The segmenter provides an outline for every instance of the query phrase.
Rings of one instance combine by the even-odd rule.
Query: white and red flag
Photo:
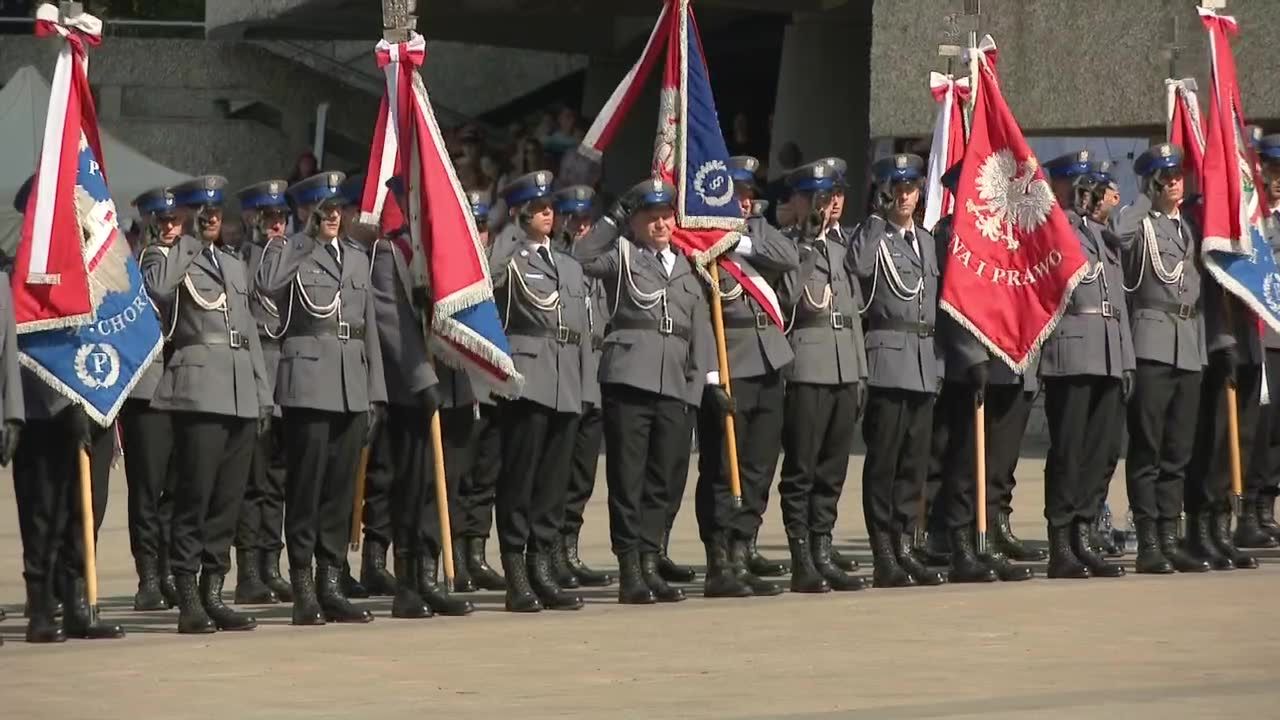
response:
[[[971,129],[957,190],[953,237],[948,244],[940,307],[973,333],[989,350],[1016,371],[1024,371],[1063,314],[1071,294],[1086,270],[1086,259],[1075,232],[1053,194],[1039,164],[1002,95],[997,77],[995,47],[989,35],[970,54],[975,76]]]
[[[956,79],[950,75],[933,72],[929,74],[931,95],[938,104],[927,171],[926,199],[923,226],[930,231],[942,217],[954,212],[955,198],[942,182],[943,175],[964,157],[965,133],[963,103],[970,96],[968,78]]]
[[[1179,147],[1183,152],[1183,167],[1185,176],[1194,176],[1197,187],[1203,174],[1204,151],[1206,139],[1203,119],[1196,92],[1198,88],[1194,78],[1185,78],[1180,80],[1166,79],[1168,121],[1167,136],[1169,142]]]

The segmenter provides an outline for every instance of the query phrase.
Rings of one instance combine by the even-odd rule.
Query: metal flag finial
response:
[[[416,17],[414,13],[416,9],[416,0],[382,0],[384,37],[387,42],[408,42],[410,32],[416,27]]]

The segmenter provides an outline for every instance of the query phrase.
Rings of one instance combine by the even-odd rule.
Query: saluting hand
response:
[[[14,458],[19,441],[22,427],[22,423],[15,420],[9,420],[4,423],[2,431],[0,431],[0,465],[8,466]]]

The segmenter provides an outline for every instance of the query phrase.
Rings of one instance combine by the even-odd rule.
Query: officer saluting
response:
[[[517,178],[501,191],[516,223],[512,235],[496,244],[490,258],[490,271],[517,370],[526,378],[520,395],[499,405],[502,439],[502,474],[499,479],[495,508],[503,566],[508,582],[506,605],[510,612],[534,612],[541,609],[580,610],[583,599],[564,591],[557,582],[550,563],[560,545],[570,464],[582,402],[583,369],[589,365],[590,342],[587,326],[587,286],[578,260],[551,247],[554,218],[550,172],[540,171]]]
[[[254,629],[257,621],[227,607],[221,600],[224,578],[230,567],[230,547],[251,464],[256,433],[264,432],[273,408],[255,322],[248,306],[249,281],[243,261],[215,245],[221,234],[224,178],[208,175],[171,188],[175,202],[183,211],[187,232],[166,252],[148,252],[142,258],[142,272],[148,294],[170,307],[170,323],[166,333],[172,348],[152,406],[171,413],[180,475],[176,484],[169,558],[179,593],[179,633]],[[196,573],[200,574],[198,595]]]
[[[809,559],[792,557],[793,591],[802,576],[816,574],[833,590],[850,591],[865,588],[865,580],[848,576],[832,558],[832,534],[854,440],[855,426],[865,406],[867,365],[859,314],[861,303],[859,285],[846,268],[847,250],[841,239],[834,194],[844,169],[843,161],[832,164],[824,160],[802,166],[788,175],[793,213],[802,221],[788,230],[799,249],[800,266],[782,279],[782,300],[789,323],[789,339],[796,356],[788,374],[782,438],[784,454],[779,492],[785,529],[792,545],[808,545]]]
[[[283,425],[277,419],[270,423],[268,431],[256,437],[248,485],[241,508],[235,542],[237,549],[237,582],[235,600],[243,605],[292,601],[289,585],[279,574],[279,561],[283,546],[284,501],[286,473],[282,440]],[[287,181],[269,180],[246,187],[237,193],[246,235],[238,249],[239,258],[245,263],[251,283],[256,276],[266,242],[271,238],[284,238],[288,219]],[[274,302],[252,286],[249,296],[249,306],[255,320],[272,399],[280,355],[280,313]]]
[[[849,272],[860,278],[867,293],[868,332],[865,339],[869,370],[867,407],[862,431],[867,447],[863,476],[864,510],[875,562],[874,583],[877,587],[942,584],[943,577],[917,561],[908,551],[907,537],[916,518],[927,467],[933,406],[940,374],[933,346],[939,271],[933,236],[915,225],[913,215],[920,196],[923,160],[916,155],[899,154],[877,161],[872,168],[877,209],[854,234],[846,261]]]
[[[359,245],[343,237],[338,188],[345,175],[326,171],[295,184],[289,191],[307,226],[287,240],[269,239],[257,275],[257,288],[273,300],[285,316],[275,399],[282,409],[288,470],[286,540],[294,602],[293,624],[322,625],[326,619],[341,622],[369,622],[373,616],[349,603],[340,585],[360,448],[372,438],[385,414],[386,397],[381,352],[369,283],[369,257]],[[312,559],[319,565],[312,577]]]
[[[1050,557],[1047,575],[1051,578],[1117,577],[1124,574],[1123,567],[1106,561],[1091,547],[1090,532],[1099,509],[1095,504],[1097,484],[1104,481],[1108,449],[1122,422],[1122,402],[1135,365],[1119,255],[1110,243],[1119,241],[1103,227],[1087,219],[1093,210],[1096,190],[1087,150],[1063,155],[1044,164],[1053,191],[1074,228],[1087,260],[1087,273],[1073,292],[1067,310],[1043,346],[1040,357],[1040,373],[1044,387],[1050,442],[1045,468],[1045,512],[1049,527]]]
[[[1137,573],[1203,572],[1209,569],[1208,564],[1189,555],[1178,544],[1178,530],[1198,416],[1202,370],[1207,361],[1198,256],[1200,252],[1199,233],[1180,209],[1184,196],[1183,161],[1181,149],[1166,142],[1149,147],[1133,164],[1143,189],[1133,203],[1112,216],[1111,227],[1128,248],[1125,265],[1136,366],[1133,394],[1128,409],[1127,495],[1138,533]]]
[[[669,184],[653,178],[633,187],[587,237],[575,244],[574,251],[587,274],[604,282],[613,314],[603,344],[599,376],[603,398],[611,546],[620,566],[619,603],[632,604],[681,601],[685,593],[668,585],[658,572],[657,561],[662,544],[673,474],[689,451],[688,401],[714,363],[709,316],[704,287],[694,271],[691,261],[670,246],[675,220],[676,189]],[[708,591],[736,584],[723,535],[708,543]],[[721,387],[713,400],[727,412],[732,406]]]

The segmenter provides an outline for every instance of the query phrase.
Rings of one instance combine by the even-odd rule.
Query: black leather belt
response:
[[[581,340],[581,333],[577,331],[562,326],[555,328],[540,327],[514,328],[507,329],[510,335],[543,338],[554,340],[561,344],[578,344]]]
[[[310,335],[315,336],[335,336],[341,340],[364,340],[366,336],[365,326],[352,326],[344,321],[329,325],[317,325],[311,326],[300,332],[296,336]]]
[[[1100,306],[1082,306],[1070,307],[1067,312],[1072,315],[1099,315],[1105,318],[1109,318],[1118,317],[1117,311],[1114,305],[1105,300]]]
[[[810,328],[828,328],[836,330],[847,330],[852,329],[854,319],[838,311],[834,311],[828,314],[814,314],[798,317],[792,325],[793,329]]]
[[[194,335],[175,338],[172,342],[173,348],[178,349],[199,345],[214,346],[228,346],[234,350],[249,350],[249,343],[247,338],[237,330],[216,332],[200,333]]]
[[[871,319],[870,324],[870,330],[893,331],[913,334],[923,337],[929,337],[934,335],[935,329],[933,325],[922,322],[893,319]]]
[[[758,312],[752,317],[725,317],[723,326],[727,329],[751,329],[762,330],[767,328],[773,322],[766,313]]]
[[[653,319],[628,319],[616,318],[611,321],[610,326],[613,330],[654,330],[663,335],[673,335],[687,341],[691,338],[690,328],[674,323],[671,318]]]
[[[1193,304],[1178,303],[1149,299],[1144,300],[1135,300],[1136,309],[1154,310],[1168,314],[1180,319],[1193,319],[1199,316],[1199,308]]]

